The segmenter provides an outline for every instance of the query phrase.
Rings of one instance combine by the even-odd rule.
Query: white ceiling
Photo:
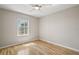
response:
[[[31,10],[33,9],[31,5],[29,4],[2,4],[1,3],[0,8],[7,9],[9,10],[18,12],[26,14],[37,17],[42,17],[56,12],[66,9],[72,7],[77,5],[75,4],[54,4],[42,7],[40,11],[36,10]]]

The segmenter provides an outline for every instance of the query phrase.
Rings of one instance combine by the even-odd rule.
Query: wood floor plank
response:
[[[0,55],[79,55],[79,52],[73,51],[73,50],[62,47],[52,44],[39,40],[38,40],[31,42],[18,45],[5,48],[1,49],[0,50]]]

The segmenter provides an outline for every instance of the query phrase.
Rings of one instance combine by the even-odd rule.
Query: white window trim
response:
[[[20,36],[28,36],[29,34],[29,21],[30,20],[26,19],[28,23],[27,29],[28,28],[27,34],[22,34],[22,35],[16,32],[17,34],[15,35]],[[19,30],[17,29],[16,29],[17,31]],[[17,26],[16,25],[16,27],[17,27]]]

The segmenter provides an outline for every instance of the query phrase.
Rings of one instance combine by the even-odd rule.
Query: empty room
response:
[[[77,4],[0,4],[0,55],[79,55],[79,45],[78,47],[79,43],[79,5]]]

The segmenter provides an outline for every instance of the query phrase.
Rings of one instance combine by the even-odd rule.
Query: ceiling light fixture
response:
[[[40,10],[40,7],[41,9],[42,5],[35,4],[37,5],[32,5],[32,7],[36,10]]]
[[[30,4],[30,5],[32,9],[29,11],[41,11],[45,8],[47,8],[53,5],[51,4]]]

